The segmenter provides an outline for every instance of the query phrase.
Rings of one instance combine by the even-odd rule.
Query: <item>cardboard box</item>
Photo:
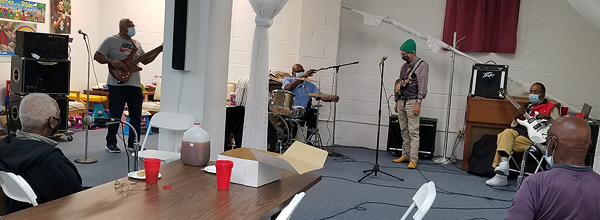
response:
[[[230,160],[235,163],[232,170],[231,182],[253,187],[258,187],[277,180],[281,179],[281,170],[284,169],[296,173],[301,174],[322,168],[328,155],[327,151],[310,146],[300,142],[294,142],[283,155],[266,151],[248,148],[239,148],[221,153],[218,157],[219,160]]]

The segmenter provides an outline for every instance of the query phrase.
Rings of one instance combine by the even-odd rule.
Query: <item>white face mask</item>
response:
[[[300,78],[306,73],[303,71],[301,72],[296,72],[296,78]]]
[[[554,164],[554,160],[553,156],[557,146],[555,146],[553,151],[553,155],[551,156],[549,156],[548,151],[547,149],[545,156],[544,154],[544,158],[549,165],[549,166],[553,166]]]

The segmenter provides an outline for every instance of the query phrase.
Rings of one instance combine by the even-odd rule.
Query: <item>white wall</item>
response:
[[[547,87],[548,93],[579,109],[584,102],[590,103],[597,110],[600,106],[600,100],[594,97],[600,90],[600,75],[593,65],[600,60],[600,31],[585,22],[566,0],[522,0],[519,18],[517,54],[497,54],[469,53],[481,61],[494,60],[500,64],[510,65],[509,75],[526,82],[542,81]],[[345,134],[340,144],[375,147],[375,136],[362,131],[375,129],[377,108],[378,89],[377,64],[383,55],[390,57],[386,64],[385,78],[388,94],[392,94],[392,86],[402,62],[400,58],[399,47],[406,38],[415,38],[385,23],[375,27],[362,24],[362,16],[344,9],[341,16],[340,45],[340,62],[360,60],[361,64],[351,71],[351,79],[340,84],[340,95],[349,98],[341,101],[339,107],[352,110],[340,114],[340,119],[351,121],[339,131],[340,136]],[[342,0],[342,5],[371,13],[388,16],[416,29],[440,39],[443,27],[446,1],[442,0],[415,1],[411,0],[388,1],[380,0],[367,1],[352,0]],[[427,48],[423,40],[417,40],[417,55],[425,59],[430,64],[429,89],[428,96],[423,103],[422,116],[438,118],[437,154],[441,154],[445,121],[450,68],[449,53],[434,54]],[[457,58],[450,121],[450,132],[456,132],[463,129],[466,100],[470,78],[469,73],[473,62],[464,58]],[[453,133],[448,140],[450,149],[457,134]],[[456,152],[456,156],[462,157],[462,142]],[[591,117],[600,117],[600,110],[592,111]],[[385,147],[387,135],[383,134],[381,143]],[[382,121],[387,121],[387,110]]]

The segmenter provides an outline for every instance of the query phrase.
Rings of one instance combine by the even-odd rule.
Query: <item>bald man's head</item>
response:
[[[556,163],[578,166],[585,166],[584,162],[587,151],[591,143],[591,131],[587,122],[579,117],[568,116],[564,116],[554,121],[548,132],[547,144],[548,154],[552,156],[553,154]]]
[[[124,18],[119,21],[119,33],[127,33],[127,28],[131,27],[135,27],[134,23],[129,19],[128,18]]]

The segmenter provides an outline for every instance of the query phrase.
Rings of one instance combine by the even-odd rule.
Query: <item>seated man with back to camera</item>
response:
[[[537,119],[546,119],[551,121],[560,117],[559,111],[555,105],[546,99],[546,87],[541,83],[536,81],[530,88],[529,97],[529,102],[520,108],[515,115],[513,122],[511,124],[511,128],[506,129],[498,135],[496,155],[492,165],[496,174],[492,179],[486,181],[486,184],[492,186],[504,186],[508,184],[507,178],[509,174],[509,157],[512,152],[524,152],[532,143],[527,133],[527,128],[517,123],[515,119],[525,119],[522,115],[526,113]]]
[[[546,139],[547,151],[545,159],[551,167],[548,171],[537,173],[525,178],[515,196],[505,219],[559,220],[582,219],[598,219],[600,215],[600,175],[594,172],[591,167],[585,165],[585,158],[591,142],[591,130],[589,124],[581,118],[569,116],[563,116],[556,120],[550,128]]]
[[[57,142],[47,137],[54,135],[60,123],[60,111],[55,100],[45,94],[37,93],[31,93],[22,99],[19,110],[22,129],[5,137],[0,144],[0,171],[11,172],[24,178],[36,194],[38,205],[82,190],[82,179],[76,168],[57,146]],[[5,197],[5,215],[31,206],[30,204],[16,201]]]
[[[299,119],[306,121],[306,125],[308,128],[316,128],[317,114],[317,110],[312,107],[311,100],[311,96],[307,95],[310,93],[320,93],[319,89],[313,83],[306,80],[303,80],[299,78],[307,79],[315,73],[315,69],[311,69],[305,72],[304,67],[300,64],[296,64],[292,66],[292,77],[288,77],[284,78],[282,85],[283,89],[293,92],[295,95],[294,106],[301,106],[305,108],[305,114]],[[339,96],[335,95],[323,97],[314,97],[325,102],[339,102]],[[310,137],[311,134],[309,129],[309,132],[306,137]],[[292,133],[294,136],[295,132]]]

